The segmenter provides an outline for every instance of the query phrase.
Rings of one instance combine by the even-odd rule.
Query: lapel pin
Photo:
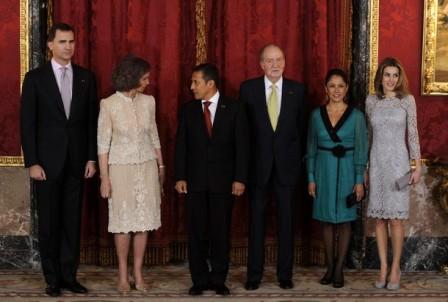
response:
[[[220,106],[223,110],[224,109],[226,108],[226,104],[225,106],[224,104]]]

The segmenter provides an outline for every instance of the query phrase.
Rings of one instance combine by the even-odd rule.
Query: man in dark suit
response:
[[[225,285],[229,263],[229,233],[233,201],[235,196],[243,195],[247,176],[248,154],[248,129],[246,112],[242,103],[232,100],[221,95],[218,90],[219,82],[218,69],[212,64],[201,64],[194,68],[191,81],[191,89],[196,100],[184,104],[181,109],[176,141],[175,159],[176,189],[178,193],[185,193],[188,224],[189,254],[189,266],[193,284],[189,291],[189,295],[201,295],[205,289],[214,289],[218,295],[229,295],[229,290]],[[211,271],[206,261],[210,257]]]
[[[25,163],[25,167],[29,168],[30,177],[34,180],[37,202],[39,247],[43,273],[47,284],[46,293],[51,296],[59,296],[62,288],[78,293],[86,293],[87,289],[77,282],[76,275],[79,259],[81,205],[83,189],[83,178],[90,178],[95,174],[97,103],[95,80],[92,72],[71,63],[75,45],[73,27],[63,23],[53,25],[49,33],[48,46],[52,53],[52,60],[43,66],[27,73],[23,83],[21,102],[21,139]]]
[[[305,116],[304,91],[304,85],[282,77],[285,66],[285,58],[282,50],[275,45],[269,44],[263,48],[260,54],[260,66],[266,75],[243,82],[240,88],[240,100],[245,103],[248,113],[251,142],[251,159],[249,171],[249,201],[250,205],[249,244],[246,290],[254,290],[258,288],[263,275],[266,207],[268,199],[268,194],[272,189],[275,193],[277,204],[278,255],[277,264],[277,277],[280,287],[284,289],[293,288],[292,276],[293,260],[293,221],[295,209],[296,195],[301,159],[301,148],[303,128]]]

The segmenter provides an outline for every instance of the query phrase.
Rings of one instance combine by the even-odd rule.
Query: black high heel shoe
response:
[[[327,285],[332,283],[333,282],[334,268],[330,267],[326,269],[328,270],[327,271],[324,276],[320,279],[319,283],[323,285]]]
[[[343,271],[342,269],[339,271],[335,271],[334,275],[333,276],[333,287],[336,288],[340,288],[344,287],[344,278]]]

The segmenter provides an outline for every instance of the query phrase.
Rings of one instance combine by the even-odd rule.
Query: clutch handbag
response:
[[[398,191],[402,190],[408,186],[409,185],[409,181],[411,176],[411,171],[408,171],[405,175],[399,178],[395,181],[395,186]]]
[[[356,196],[356,194],[357,193],[353,192],[347,196],[346,199],[346,206],[347,208],[351,208],[352,207],[358,203]]]

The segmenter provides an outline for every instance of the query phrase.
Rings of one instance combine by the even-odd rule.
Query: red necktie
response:
[[[202,104],[204,104],[204,119],[207,130],[207,132],[210,138],[212,135],[212,127],[211,114],[209,108],[209,107],[211,104],[211,102],[207,101],[206,101]]]

